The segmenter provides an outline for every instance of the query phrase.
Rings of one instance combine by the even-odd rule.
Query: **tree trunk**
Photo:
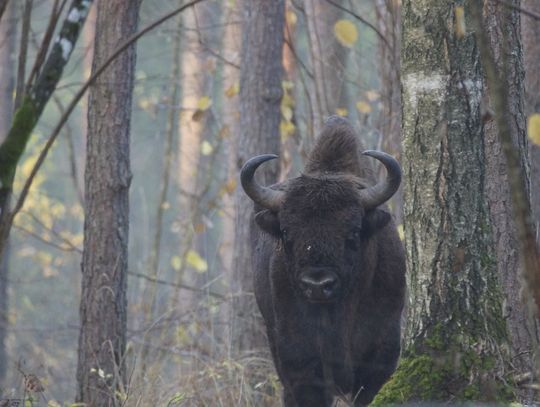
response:
[[[525,113],[528,118],[532,113],[540,114],[540,25],[537,20],[523,15],[522,20],[522,27],[523,55],[525,70]],[[540,145],[533,143],[529,143],[530,180],[532,213],[536,224],[536,229],[537,243],[540,243],[539,235],[540,227]],[[534,356],[536,360],[536,381],[540,380],[540,344],[540,322],[537,317],[536,321],[532,321],[531,326],[531,330],[533,338],[533,349],[537,351]],[[522,0],[522,7],[539,15],[540,15],[540,2],[533,0]]]
[[[241,43],[242,37],[241,28],[235,22],[241,20],[241,6],[237,3],[229,3],[224,9],[223,21],[225,25],[223,36],[223,54],[226,60],[232,64],[225,63],[223,67],[223,92],[226,98],[223,103],[223,126],[222,130],[224,137],[223,149],[224,151],[223,158],[227,176],[226,182],[222,197],[222,242],[219,249],[221,261],[227,281],[233,281],[234,269],[235,227],[235,219],[237,215],[234,192],[238,189],[237,157],[238,143],[238,134],[240,134],[239,117],[239,96],[237,92],[239,84]],[[226,307],[221,307],[220,317],[223,321],[227,321],[229,316]],[[224,332],[225,338],[229,332]]]
[[[89,406],[118,406],[125,395],[126,371],[125,373],[127,262],[129,213],[128,196],[131,177],[129,155],[130,118],[135,60],[135,47],[131,46],[104,73],[91,88],[89,100],[87,155],[85,175],[85,203],[84,246],[82,264],[82,287],[80,311],[81,324],[79,340],[79,354],[77,375],[78,385],[77,400]],[[109,0],[99,2],[96,29],[93,70],[97,68],[123,40],[136,31],[140,1]]]
[[[495,120],[487,122],[485,131],[487,168],[487,191],[496,244],[497,261],[500,278],[502,282],[506,299],[504,311],[510,335],[512,360],[518,374],[531,372],[533,368],[533,351],[538,347],[538,332],[534,322],[529,316],[523,289],[523,264],[520,260],[520,243],[516,224],[517,218],[513,206],[510,185],[510,165],[504,153],[504,149]],[[508,100],[503,112],[495,112],[506,116],[505,122],[509,125],[513,147],[518,153],[517,172],[525,178],[517,182],[525,189],[525,210],[529,212],[529,200],[530,188],[528,150],[525,127],[524,94],[524,74],[520,35],[520,13],[516,10],[511,10],[505,6],[490,2],[485,9],[485,25],[496,63],[498,72],[505,72],[507,75],[501,77],[507,90]],[[492,97],[490,101],[494,111],[496,105]],[[522,397],[528,397],[525,391]]]
[[[538,21],[528,16],[521,17],[522,23],[523,56],[525,69],[525,113],[527,117],[534,113],[540,114],[540,25]],[[531,200],[533,213],[536,223],[537,230],[540,224],[540,145],[530,143],[529,149],[531,168]],[[525,9],[540,15],[540,3],[536,0],[522,0],[522,7]]]
[[[179,166],[177,180],[178,187],[180,191],[179,204],[180,210],[183,214],[182,237],[181,235],[182,268],[178,274],[177,279],[178,284],[188,282],[195,287],[198,276],[186,263],[188,251],[197,248],[197,235],[195,228],[203,206],[201,202],[201,192],[207,187],[199,181],[207,182],[201,150],[202,143],[208,135],[208,131],[211,113],[211,109],[205,106],[204,100],[212,101],[211,97],[212,77],[210,70],[213,62],[207,49],[209,45],[208,31],[200,27],[211,26],[214,22],[214,10],[211,4],[202,4],[187,10],[182,14],[183,34],[181,64],[181,82],[182,98],[181,105],[182,109],[179,120],[179,134],[178,156]],[[191,293],[184,292],[179,294],[182,298],[175,297],[173,303],[175,308],[182,304],[181,308],[186,308],[192,306],[196,297]]]
[[[428,0],[405,0],[403,4],[403,22],[402,64],[405,201],[404,215],[408,273],[409,301],[403,358],[392,380],[378,396],[378,402],[400,402],[420,400],[504,400],[511,397],[503,381],[498,381],[500,358],[507,340],[505,322],[502,313],[502,290],[498,278],[488,210],[485,196],[484,139],[481,110],[483,84],[474,34],[468,32],[461,37],[455,29],[455,8],[451,3]]]
[[[12,119],[13,109],[13,95],[15,83],[15,66],[14,59],[16,32],[15,15],[15,9],[13,1],[7,9],[0,26],[0,36],[2,43],[0,46],[0,143],[4,140],[5,136],[9,130]],[[6,351],[6,342],[8,323],[9,300],[8,291],[9,253],[9,241],[4,251],[4,255],[0,257],[0,389],[4,381],[7,370],[8,358]]]
[[[284,1],[248,0],[244,3],[243,41],[240,80],[240,130],[238,142],[238,172],[243,163],[254,155],[266,153],[278,153],[280,149],[279,125],[280,121],[280,104],[283,92],[281,83],[284,16]],[[253,294],[253,273],[249,248],[250,230],[253,221],[252,204],[239,188],[235,199],[237,204],[234,266],[231,285],[233,292],[233,312],[231,324],[232,344],[235,351],[243,351],[262,347],[265,343],[262,318],[257,310]],[[278,164],[265,166],[261,173],[260,182],[267,185],[277,181]]]

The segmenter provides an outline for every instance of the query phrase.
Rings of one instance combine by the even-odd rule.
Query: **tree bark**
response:
[[[505,323],[502,313],[502,290],[498,278],[489,217],[485,194],[485,158],[481,107],[483,84],[474,34],[458,35],[455,29],[455,5],[450,2],[408,0],[403,2],[402,85],[403,112],[405,203],[404,214],[408,275],[409,299],[403,358],[393,378],[378,397],[379,402],[400,402],[420,400],[505,400],[510,396],[504,383],[498,380],[500,358],[507,340]]]
[[[244,6],[243,41],[240,78],[240,132],[238,140],[238,155],[237,170],[239,171],[243,163],[255,155],[266,153],[279,153],[280,147],[279,125],[280,121],[280,104],[283,92],[281,82],[283,68],[282,59],[284,16],[284,1],[246,0]],[[231,285],[233,292],[231,329],[233,349],[237,351],[253,350],[266,344],[263,328],[262,318],[257,310],[253,293],[253,273],[248,242],[250,238],[250,229],[253,225],[253,210],[251,201],[238,189],[236,200],[236,213],[235,258]],[[274,183],[278,178],[278,165],[272,164],[262,169],[259,181],[266,185]]]
[[[235,219],[237,215],[237,209],[235,203],[235,192],[238,188],[237,155],[240,130],[239,121],[239,95],[235,94],[239,86],[241,45],[242,37],[241,28],[234,22],[241,21],[241,6],[237,3],[229,3],[224,9],[223,21],[225,25],[223,36],[223,46],[224,58],[232,64],[225,63],[223,67],[223,92],[227,98],[222,105],[224,143],[223,148],[224,152],[222,156],[227,177],[221,200],[223,213],[222,220],[222,242],[219,249],[220,256],[226,277],[226,281],[233,281],[235,237]],[[227,321],[229,316],[226,307],[222,307],[220,316],[223,321]],[[224,332],[225,336],[230,336],[228,332]]]
[[[540,114],[540,24],[537,20],[527,16],[522,16],[522,28],[521,32],[523,44],[523,56],[525,71],[525,113],[528,118],[532,113]],[[539,235],[540,225],[540,145],[533,143],[529,143],[530,180],[531,200],[532,213],[535,223],[537,244],[540,243]],[[537,351],[540,347],[540,322],[537,317],[531,324],[532,335],[534,340],[532,348],[537,350],[535,355],[536,361],[536,375],[537,381],[540,376],[540,352]],[[533,0],[522,0],[522,7],[539,15],[540,15],[540,2]]]
[[[524,249],[528,242],[534,249],[536,245],[530,215],[530,187],[528,149],[525,129],[524,94],[524,75],[520,33],[520,11],[510,9],[502,4],[490,3],[483,9],[485,13],[482,20],[481,8],[478,8],[478,20],[485,28],[479,25],[477,34],[489,95],[489,100],[495,114],[494,119],[486,124],[486,154],[488,175],[487,182],[487,189],[492,221],[494,227],[499,274],[504,287],[505,297],[505,312],[511,341],[512,359],[518,373],[529,373],[533,368],[532,352],[538,347],[538,332],[534,322],[529,316],[526,301],[530,299],[533,306],[534,302],[529,295],[535,291],[530,282],[535,278],[527,278],[527,264],[534,260],[538,261],[538,253]],[[537,262],[533,275],[540,272]],[[536,277],[537,285],[540,278]],[[480,40],[485,35],[485,41]],[[529,283],[529,289],[524,287]]]
[[[522,16],[522,28],[523,52],[525,71],[525,112],[528,117],[533,113],[540,113],[540,25],[538,21],[526,16]],[[536,228],[538,229],[540,222],[540,146],[530,142],[529,150],[531,167],[531,200],[534,217],[536,221]],[[534,12],[540,16],[540,2],[533,0],[522,0],[522,7],[527,10]]]
[[[129,215],[128,194],[131,177],[129,155],[130,121],[135,58],[135,47],[131,46],[104,73],[91,88],[89,100],[87,154],[85,174],[85,204],[84,246],[82,264],[82,289],[80,311],[81,324],[79,340],[79,353],[77,374],[78,386],[77,400],[89,406],[119,406],[126,393],[125,352],[127,308],[127,256]],[[93,69],[97,68],[122,41],[136,31],[140,1],[109,0],[99,2],[97,17]]]

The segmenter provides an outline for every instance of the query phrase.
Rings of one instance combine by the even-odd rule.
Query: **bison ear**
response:
[[[367,236],[370,236],[386,226],[391,220],[391,215],[387,212],[383,210],[379,209],[374,209],[366,212],[362,225],[362,229]]]
[[[280,228],[278,217],[276,213],[266,209],[255,214],[255,221],[260,228],[264,231],[275,237],[279,238],[281,233]]]

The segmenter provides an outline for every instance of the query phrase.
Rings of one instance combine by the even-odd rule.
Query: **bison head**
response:
[[[396,160],[384,152],[366,151],[359,155],[356,134],[346,120],[333,118],[327,122],[302,175],[271,187],[264,187],[254,181],[254,173],[261,164],[278,156],[268,154],[254,157],[247,161],[241,171],[241,183],[245,192],[259,207],[254,219],[259,227],[278,241],[277,261],[282,261],[296,292],[310,302],[332,302],[344,297],[349,287],[368,286],[372,278],[376,260],[373,235],[390,221],[390,214],[378,208],[396,192],[401,180],[401,169]],[[387,177],[374,185],[369,179],[369,163],[364,162],[364,156],[370,156],[380,161],[387,168]]]

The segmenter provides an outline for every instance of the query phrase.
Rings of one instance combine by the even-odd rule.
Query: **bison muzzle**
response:
[[[396,192],[401,182],[401,169],[396,160],[386,153],[375,151],[360,152],[362,148],[354,129],[345,119],[333,116],[327,120],[301,176],[267,187],[259,185],[254,179],[256,168],[276,155],[262,155],[249,159],[241,170],[241,186],[255,204],[251,238],[255,296],[266,325],[268,338],[275,365],[284,389],[284,405],[302,407],[331,406],[335,396],[348,396],[355,406],[368,405],[395,369],[400,351],[400,324],[405,292],[405,259],[403,247],[391,216],[384,205]],[[376,182],[371,165],[374,158],[384,165],[387,173],[383,181]]]

